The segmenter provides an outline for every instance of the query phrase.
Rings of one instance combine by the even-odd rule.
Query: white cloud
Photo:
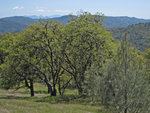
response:
[[[66,10],[56,10],[53,12],[60,13],[70,13],[70,11]]]
[[[20,6],[16,6],[11,9],[16,10],[24,9],[24,7],[23,6],[19,7]]]
[[[70,13],[70,11],[68,10],[54,10],[42,9],[43,8],[35,10],[36,12],[41,13]]]
[[[37,12],[47,12],[43,9],[37,9],[39,10],[34,10]]]

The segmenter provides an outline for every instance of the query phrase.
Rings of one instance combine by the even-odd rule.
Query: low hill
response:
[[[134,25],[131,25],[127,27],[113,28],[110,29],[110,31],[111,31],[114,38],[116,39],[120,39],[124,37],[125,32],[129,31],[127,32],[129,32],[128,35],[129,40],[140,50],[144,50],[148,45],[150,42],[149,43],[150,39],[150,22],[148,23],[142,23]]]
[[[20,16],[16,16],[12,17],[9,17],[0,19],[0,33],[13,32],[13,33],[15,32],[19,32],[27,27],[27,25],[28,25],[32,23],[34,23],[38,21],[38,19],[33,19],[28,17]],[[106,18],[104,25],[105,23],[106,28],[121,27],[127,27],[125,26],[141,23],[150,22],[150,20],[145,19],[141,19],[128,17],[112,17],[108,16],[107,19]],[[59,17],[51,18],[49,19],[56,20],[57,20],[64,24],[65,24],[69,21],[70,17],[68,15]]]
[[[18,16],[14,16],[16,17],[8,17],[0,19],[0,33],[13,32],[11,33],[18,32],[19,32],[24,29],[29,25],[33,23],[37,22],[37,20],[26,17]]]
[[[121,16],[123,17],[114,17],[108,16],[107,19],[106,18],[104,25],[105,23],[106,28],[122,27],[126,27],[130,25],[138,24],[139,23],[143,23],[150,22],[150,19],[141,19],[133,17]]]
[[[104,24],[106,27],[107,28],[122,27],[126,27],[130,25],[138,24],[139,23],[143,23],[150,22],[150,19],[141,19],[133,17],[128,17],[124,16],[120,17],[113,17],[110,16],[106,17],[106,18],[104,22]],[[69,16],[61,16],[63,17],[52,18],[53,20],[57,20],[65,24],[69,21],[70,17],[69,19]]]

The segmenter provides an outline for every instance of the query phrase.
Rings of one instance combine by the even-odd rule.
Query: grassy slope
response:
[[[35,87],[36,92],[37,92],[35,97],[30,97],[29,91],[26,89],[21,89],[16,91],[12,90],[7,91],[5,90],[0,89],[0,113],[97,113],[100,109],[101,108],[97,106],[93,106],[89,104],[87,99],[86,99],[87,101],[81,102],[84,100],[77,97],[79,96],[74,96],[70,94],[73,91],[68,91],[65,93],[69,93],[69,95],[68,95],[64,97],[63,98],[59,96],[55,97],[51,97],[47,94],[45,94],[46,90],[45,86]],[[75,90],[74,93],[76,92]],[[36,86],[38,86],[37,84]]]
[[[15,99],[11,99],[2,97],[0,99],[0,113],[95,113],[99,110],[98,109],[97,107],[94,107],[76,104],[52,104],[39,102],[35,102],[26,100],[18,100],[14,98]]]

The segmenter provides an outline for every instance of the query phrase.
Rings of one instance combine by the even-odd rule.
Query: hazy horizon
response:
[[[0,8],[1,6],[0,14],[0,18],[15,16],[35,15],[39,16],[40,15],[46,16],[57,15],[66,15],[71,13],[74,14],[81,9],[84,11],[87,11],[92,13],[93,14],[97,12],[101,12],[102,13],[106,16],[124,16],[140,18],[145,19],[150,19],[150,15],[147,14],[149,14],[150,6],[149,8],[150,1],[148,0],[125,0],[127,1],[121,0],[97,0],[75,0],[77,1],[63,0],[59,1],[57,0],[53,1],[49,0],[11,0],[3,1],[5,0],[0,0],[1,1]]]
[[[36,16],[40,18],[41,16],[43,18],[48,17],[52,18],[66,16],[70,14],[65,14],[67,15],[49,15],[45,16],[41,15],[16,15],[3,17],[0,17],[0,19],[11,17],[27,17],[31,18],[32,16]],[[121,15],[123,16],[116,16],[104,15],[106,17],[125,17],[134,18],[141,19],[150,20],[150,18],[143,18],[137,17],[127,16]]]

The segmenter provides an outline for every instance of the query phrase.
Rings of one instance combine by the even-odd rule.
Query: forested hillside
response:
[[[112,32],[114,38],[117,39],[121,39],[125,36],[123,34],[126,32],[128,32],[128,36],[129,40],[130,41],[140,50],[144,50],[148,45],[150,38],[150,23],[139,23],[141,24],[131,25],[127,27],[113,28],[109,30]]]
[[[17,16],[13,17],[9,17],[0,19],[0,33],[13,32],[11,33],[18,32],[19,32],[27,27],[27,25],[32,24],[30,23],[34,23],[38,21],[38,19],[34,19],[26,17],[20,16]],[[127,17],[112,17],[108,16],[104,21],[105,21],[104,24],[107,27],[105,28],[121,27],[125,27],[129,25],[141,23],[150,22],[150,20],[142,19]],[[67,22],[71,19],[70,18],[67,14],[66,16],[57,17],[53,18],[49,18],[52,20],[57,20],[64,24],[69,23]]]
[[[31,24],[32,23],[34,23],[38,21],[39,20],[35,20],[27,17],[18,16],[14,16],[16,17],[9,17],[0,19],[0,33],[13,32],[11,33],[19,32],[24,29],[28,27],[27,26]]]
[[[141,19],[133,17],[129,17],[123,16],[125,17],[121,16],[123,17],[109,17],[111,16],[107,17],[107,18],[104,23],[106,27],[107,28],[122,27],[127,27],[127,26],[136,24],[141,23],[150,22],[150,20],[146,19]]]

